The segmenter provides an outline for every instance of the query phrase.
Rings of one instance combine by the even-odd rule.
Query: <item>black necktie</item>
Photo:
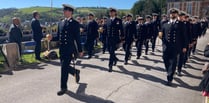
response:
[[[68,20],[66,19],[64,22],[65,27],[68,23]]]

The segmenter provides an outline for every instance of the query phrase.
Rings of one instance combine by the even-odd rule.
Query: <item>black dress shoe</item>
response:
[[[138,55],[136,59],[140,59],[140,57]]]
[[[165,84],[168,86],[172,86],[172,85],[171,81],[169,81]]]
[[[113,65],[116,66],[117,65],[117,61],[120,59],[116,58]]]
[[[79,83],[80,79],[80,70],[76,70],[75,74],[74,75],[76,84],[77,83]]]
[[[36,58],[36,60],[42,61],[44,59],[40,58]]]
[[[177,77],[178,76],[182,76],[181,72],[176,72]]]
[[[109,66],[109,70],[107,71],[112,72],[112,66]]]
[[[124,65],[127,65],[129,63],[126,61],[125,60]]]
[[[58,97],[59,96],[60,96],[64,95],[67,91],[67,89],[63,89],[57,92]]]

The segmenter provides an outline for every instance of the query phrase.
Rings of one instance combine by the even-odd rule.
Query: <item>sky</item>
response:
[[[72,6],[79,7],[109,7],[113,7],[119,9],[131,9],[131,8],[136,1],[138,1],[138,0],[0,0],[0,9],[5,8],[22,8],[34,6],[45,6],[50,7],[51,5],[51,1],[52,1],[53,8],[54,7],[59,7],[61,8],[63,3],[74,5]]]

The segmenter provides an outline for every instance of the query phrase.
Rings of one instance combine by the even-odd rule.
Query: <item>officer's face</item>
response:
[[[182,21],[186,20],[185,19],[184,16],[179,16],[179,20]]]
[[[165,20],[168,18],[164,16],[163,17],[162,19]]]
[[[138,23],[143,23],[143,20],[142,19],[138,19]]]
[[[153,19],[156,20],[157,18],[156,14],[155,16],[154,14]]]
[[[150,18],[146,18],[146,22],[150,22],[152,20]]]
[[[176,19],[178,15],[177,13],[171,13],[170,16],[171,19]]]
[[[94,19],[92,18],[94,17],[89,15],[88,18],[90,20]]]
[[[65,17],[67,18],[72,16],[72,11],[67,10],[63,10],[64,16]]]
[[[127,19],[128,21],[132,20],[132,17],[128,16]]]
[[[114,11],[110,11],[109,14],[111,17],[116,16],[116,12]]]

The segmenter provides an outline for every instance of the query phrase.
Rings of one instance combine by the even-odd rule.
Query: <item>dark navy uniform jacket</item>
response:
[[[192,37],[193,39],[197,39],[200,35],[201,37],[202,30],[201,29],[201,25],[198,21],[197,23],[192,24],[192,34],[193,32]]]
[[[184,23],[177,20],[176,21],[172,23],[172,22],[165,23],[162,29],[163,35],[162,39],[163,45],[163,51],[166,52],[173,52],[178,53],[182,52],[183,47],[184,48],[187,48],[188,41],[187,38],[188,38],[185,32],[185,27]]]
[[[135,37],[138,41],[142,41],[145,40],[146,33],[145,35],[146,31],[146,29],[144,24],[137,24],[136,27],[136,33]]]
[[[94,20],[90,21],[87,25],[87,41],[90,40],[96,40],[94,39],[98,38],[99,34],[98,33],[98,25],[96,21]]]
[[[57,30],[59,31],[58,32],[56,37],[53,37],[52,41],[59,41],[60,45],[60,56],[61,58],[65,58],[74,53],[81,52],[82,52],[81,44],[80,39],[80,27],[79,23],[75,20],[71,18],[70,20],[63,20],[60,24],[59,26],[58,24],[58,28],[61,28]]]
[[[155,37],[158,36],[159,29],[161,28],[160,25],[161,27],[160,22],[160,20],[156,19],[158,20],[152,21],[153,29],[153,35],[151,35]]]
[[[122,20],[116,17],[116,18],[113,19],[115,20],[107,19],[107,36],[110,40],[110,37],[112,39],[117,43],[121,42],[120,41],[120,37],[124,37],[124,32],[123,27]]]
[[[39,20],[38,20],[34,18],[33,18],[31,22],[31,25],[33,37],[34,40],[37,41],[41,40],[43,37],[42,28],[40,24]]]
[[[147,39],[151,39],[151,38],[153,34],[153,25],[150,21],[150,23],[145,23],[146,33],[145,39],[146,38]]]
[[[192,36],[191,27],[191,23],[187,21],[184,21],[185,27],[185,32],[187,36],[188,40],[188,44],[192,43]]]
[[[126,23],[125,21],[124,27],[125,41],[127,41],[132,42],[134,39],[134,37],[136,33],[136,25],[134,21],[130,21],[130,23],[128,20]]]

